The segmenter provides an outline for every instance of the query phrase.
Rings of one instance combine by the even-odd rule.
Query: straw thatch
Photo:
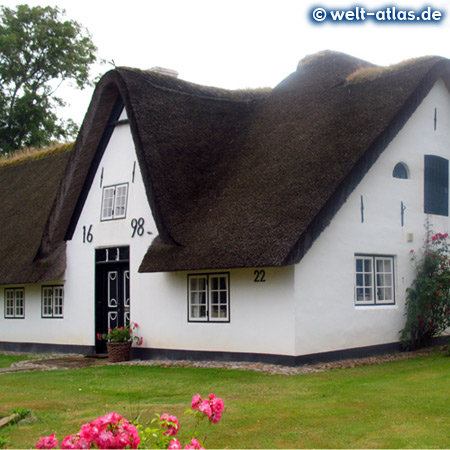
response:
[[[39,257],[38,251],[49,214],[62,178],[69,154],[68,152],[42,157],[45,151],[28,156],[24,162],[5,165],[0,168],[0,200],[2,207],[0,218],[0,284],[32,283],[57,279],[65,270],[65,247],[64,242],[60,242],[54,248],[52,253],[43,258]]]
[[[222,175],[226,180],[212,197],[206,196],[186,204],[181,215],[176,209],[166,212],[172,221],[167,224],[179,245],[171,245],[162,237],[155,240],[147,253],[141,266],[142,271],[269,266],[280,266],[297,263],[329,222],[348,196],[417,107],[440,75],[448,82],[449,62],[440,58],[418,59],[362,80],[363,70],[370,72],[373,65],[349,56],[332,52],[323,52],[300,64],[298,70],[277,86],[267,98],[261,100],[250,114],[243,139],[238,141],[239,150]],[[360,72],[357,82],[352,82],[347,79],[355,70]],[[223,146],[208,149],[214,154],[222,152]]]
[[[140,268],[143,272],[289,265],[299,261],[381,153],[406,122],[439,77],[449,85],[450,66],[447,60],[436,57],[421,58],[387,68],[379,68],[367,62],[339,53],[326,51],[303,59],[295,72],[271,91],[230,91],[200,86],[160,74],[120,67],[106,74],[98,85],[68,164],[62,183],[45,229],[39,252],[40,257],[51,257],[65,239],[70,239],[101,157],[101,142],[119,96],[123,101],[127,112],[147,195],[159,232],[146,254]]]

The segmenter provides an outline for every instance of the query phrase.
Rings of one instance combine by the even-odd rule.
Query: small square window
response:
[[[128,191],[128,183],[123,184],[105,187],[103,189],[102,203],[101,216],[102,221],[126,218],[127,197]]]

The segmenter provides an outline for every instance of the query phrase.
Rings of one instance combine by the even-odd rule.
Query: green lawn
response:
[[[155,412],[175,414],[180,418],[180,440],[186,437],[193,424],[193,418],[184,415],[184,411],[189,407],[192,395],[213,392],[224,399],[226,408],[220,424],[201,428],[202,435],[208,435],[205,446],[211,448],[450,448],[450,358],[437,354],[433,356],[358,368],[295,376],[271,375],[242,371],[202,369],[114,366],[73,370],[4,374],[0,375],[0,416],[8,414],[14,406],[32,409],[32,419],[11,427],[7,432],[11,438],[8,447],[13,448],[29,448],[35,445],[39,437],[55,432],[59,437],[76,432],[82,424],[108,412],[116,411],[131,419],[140,416],[142,422],[151,421]]]
[[[25,360],[35,359],[36,357],[32,355],[26,354],[12,354],[10,355],[0,354],[0,368],[4,368],[8,367],[13,363]]]

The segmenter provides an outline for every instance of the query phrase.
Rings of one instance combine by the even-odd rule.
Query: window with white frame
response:
[[[5,307],[4,314],[5,318],[25,318],[25,297],[23,288],[6,288],[4,291],[4,301]]]
[[[205,322],[229,322],[229,273],[221,273],[219,274],[202,274],[188,275],[188,320],[194,322],[194,321]]]
[[[62,286],[42,286],[42,318],[62,318],[63,316],[64,290]]]
[[[101,220],[111,220],[125,218],[126,216],[127,199],[128,189],[128,183],[105,187],[103,188],[102,205],[101,216]]]
[[[394,268],[394,256],[355,255],[356,274],[355,295],[355,305],[378,305],[395,304]]]

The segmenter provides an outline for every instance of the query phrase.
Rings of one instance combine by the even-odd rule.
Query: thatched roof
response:
[[[48,257],[41,258],[38,252],[44,230],[63,175],[69,154],[68,152],[50,155],[41,152],[32,156],[25,155],[19,162],[19,158],[3,161],[0,167],[0,202],[2,206],[0,218],[0,284],[32,283],[56,279],[63,274],[65,267],[65,242],[59,242]]]
[[[140,271],[165,271],[289,265],[298,262],[380,154],[406,122],[439,77],[449,83],[450,66],[447,60],[436,57],[421,58],[387,68],[379,68],[369,63],[340,53],[324,52],[303,59],[296,70],[271,91],[230,91],[200,86],[156,73],[121,67],[107,73],[98,84],[71,157],[45,232],[40,251],[41,255],[51,255],[65,238],[70,238],[101,155],[98,150],[117,101],[120,96],[125,105],[148,198],[159,232],[142,261]]]
[[[238,141],[236,154],[220,175],[211,174],[211,183],[216,178],[226,179],[213,194],[187,203],[181,211],[170,209],[168,227],[179,245],[172,245],[162,237],[155,240],[147,253],[141,266],[141,271],[271,266],[289,265],[299,261],[370,167],[421,102],[440,75],[448,82],[450,63],[440,58],[423,58],[375,72],[373,65],[340,53],[325,52],[305,59],[299,65],[298,69],[275,88],[268,97],[260,100],[248,117],[244,133]],[[224,146],[209,147],[209,152],[221,155]],[[352,80],[349,76],[355,72],[359,75]],[[163,194],[171,199],[171,191]]]

